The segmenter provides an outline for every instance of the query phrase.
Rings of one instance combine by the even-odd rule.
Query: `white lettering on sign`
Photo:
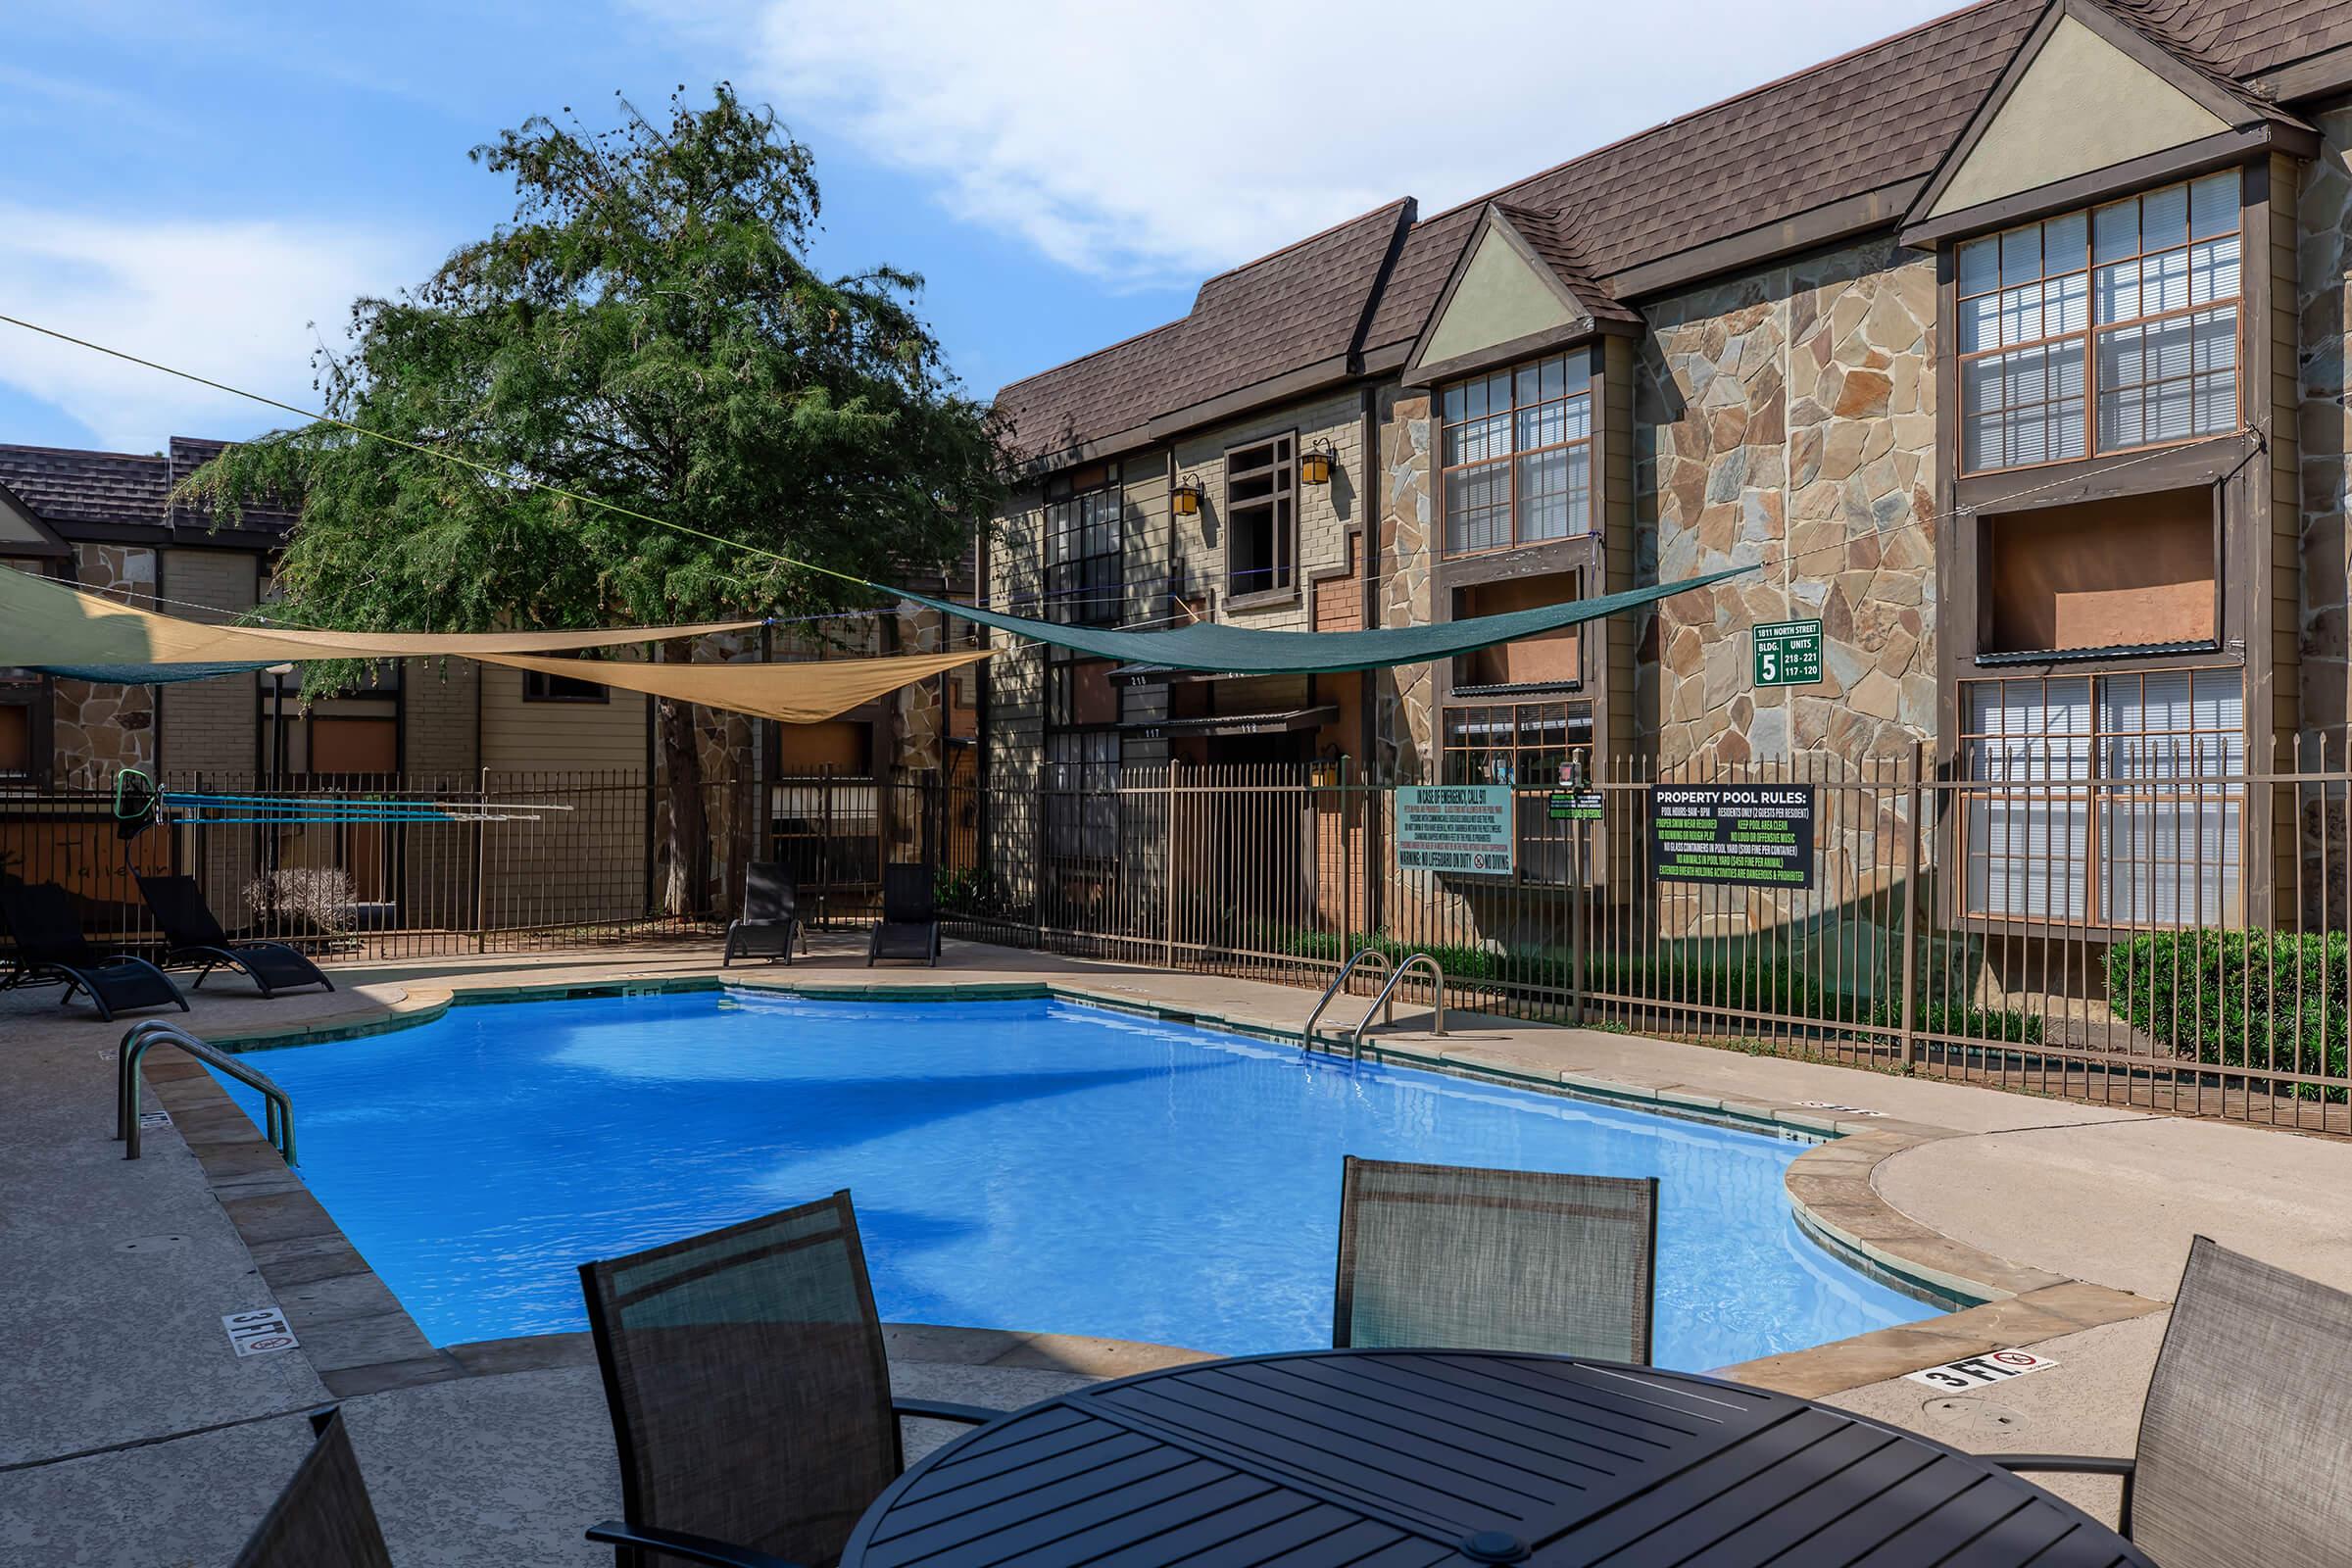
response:
[[[1507,876],[1514,870],[1515,840],[1513,791],[1506,785],[1480,786],[1399,786],[1396,791],[1396,864],[1399,869]]]
[[[276,1352],[296,1348],[299,1343],[279,1308],[273,1306],[223,1315],[221,1321],[225,1332],[238,1357]]]
[[[1927,1368],[1905,1375],[1908,1380],[1943,1390],[1970,1390],[2057,1366],[2058,1362],[2021,1349],[2005,1349]]]
[[[1801,1101],[1796,1102],[1800,1107],[1830,1110],[1862,1117],[1876,1117],[1886,1115],[1883,1111],[1852,1106],[1830,1102]]]

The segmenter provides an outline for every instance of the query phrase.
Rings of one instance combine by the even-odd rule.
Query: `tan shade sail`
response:
[[[819,723],[912,682],[989,658],[990,650],[976,649],[938,654],[778,663],[671,663],[541,658],[514,654],[482,655],[483,662],[581,680],[792,723]]]
[[[324,658],[384,659],[418,657],[465,657],[602,648],[759,627],[759,620],[599,630],[459,634],[337,632],[205,624],[117,604],[15,569],[0,567],[0,667],[269,664]]]

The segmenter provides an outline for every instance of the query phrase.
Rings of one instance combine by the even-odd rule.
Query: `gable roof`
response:
[[[172,489],[231,443],[198,438],[172,437],[165,454],[138,454],[0,444],[0,484],[41,521],[58,527],[67,537],[89,527],[154,529],[160,541],[172,527],[210,528],[209,514],[172,502]],[[293,526],[299,514],[279,502],[247,507],[237,526],[240,532],[281,535]]]
[[[1490,202],[1545,216],[1590,280],[1621,302],[1689,282],[1735,265],[1724,253],[1750,242],[1787,251],[1893,227],[1969,123],[2047,9],[2047,0],[1986,0],[1620,140],[1412,224],[1376,293],[1357,350],[1375,368],[1394,366],[1420,335]],[[1214,278],[1185,320],[1006,387],[998,400],[1025,433],[1035,421],[1067,446],[1102,441],[1150,422],[1133,416],[1140,405],[1157,416],[1236,393],[1316,361],[1292,349],[1281,366],[1246,351],[1251,342],[1283,343],[1285,326],[1262,318],[1247,332],[1200,323]],[[2352,45],[2352,7],[2337,0],[2104,0],[2112,12],[2246,102],[2277,112],[2242,82],[2319,53]],[[1345,316],[1349,295],[1364,284],[1359,274],[1325,280],[1299,277],[1304,262],[1288,263],[1283,287],[1258,303],[1311,313],[1320,323]],[[1127,390],[1099,411],[1077,387],[1109,375]],[[1333,230],[1222,277],[1276,264],[1342,231]],[[1031,453],[1055,449],[1024,441]],[[1108,355],[1116,369],[1092,364]]]

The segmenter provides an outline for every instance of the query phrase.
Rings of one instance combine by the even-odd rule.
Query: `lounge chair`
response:
[[[1988,1453],[1983,1456],[2012,1471],[2101,1475],[2121,1478],[2119,1528],[2165,1568],[2262,1568],[2344,1562],[2352,1526],[2352,1296],[2227,1250],[2200,1236],[2192,1244],[2143,1404],[2134,1458]]]
[[[174,1004],[186,1012],[188,1004],[172,981],[154,964],[132,956],[104,953],[87,941],[69,894],[56,884],[0,884],[0,919],[15,945],[2,989],[61,979],[67,987],[60,1003],[69,1002],[77,991],[87,993],[101,1019],[111,1021],[119,1010]]]
[[[196,881],[190,876],[138,876],[136,884],[167,938],[166,965],[202,964],[192,988],[198,990],[215,967],[227,967],[247,975],[265,998],[302,985],[318,985],[332,992],[332,983],[308,956],[287,944],[272,941],[232,940],[213,915]]]
[[[336,1568],[391,1568],[391,1559],[337,1407],[328,1407],[310,1416],[317,1441],[234,1562],[234,1568],[313,1568],[330,1563]]]
[[[919,1416],[978,1425],[1003,1413],[979,1407],[893,1397],[880,1325],[847,1191],[829,1199],[629,1256],[580,1265],[589,1320],[619,1451],[625,1519],[594,1525],[587,1539],[614,1545],[622,1568],[633,1568],[645,1553],[730,1568],[778,1568],[834,1563],[862,1512],[905,1468],[899,1417]]]
[[[1574,1354],[1647,1365],[1651,1358],[1658,1180],[1467,1168],[1348,1158],[1345,1160],[1333,1342],[1335,1347],[1414,1347]]]
[[[800,935],[797,914],[797,887],[789,867],[777,862],[748,862],[742,915],[730,923],[726,935],[722,968],[738,957],[764,956],[771,962],[780,957],[788,966]]]
[[[882,916],[872,929],[867,961],[869,968],[877,958],[917,958],[936,967],[940,950],[940,934],[934,900],[932,868],[926,864],[889,864],[882,867]]]

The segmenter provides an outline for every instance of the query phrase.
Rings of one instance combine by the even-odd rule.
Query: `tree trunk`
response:
[[[664,850],[663,909],[673,915],[702,913],[706,906],[710,846],[699,741],[695,729],[693,704],[664,698],[656,700],[657,741],[669,793]],[[683,639],[662,644],[663,662],[691,662],[691,644]]]

